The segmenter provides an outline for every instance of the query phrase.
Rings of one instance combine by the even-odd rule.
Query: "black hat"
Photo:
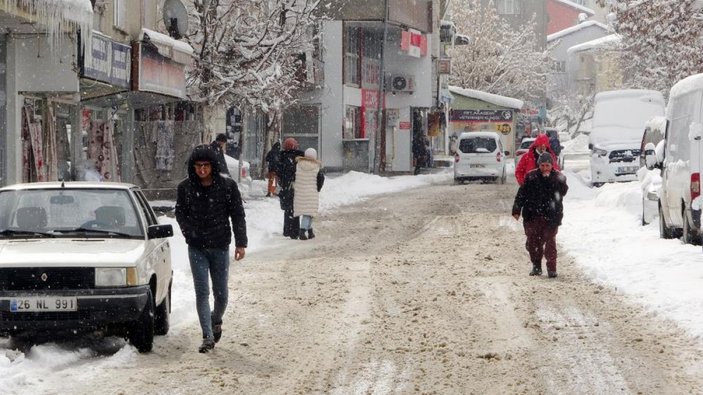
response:
[[[223,133],[221,133],[217,135],[215,140],[218,142],[227,142],[227,136]]]
[[[551,154],[548,152],[543,152],[539,157],[537,161],[537,164],[548,163],[553,164],[553,160]]]

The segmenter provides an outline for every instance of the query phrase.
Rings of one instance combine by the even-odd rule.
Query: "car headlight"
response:
[[[606,156],[608,153],[609,152],[603,149],[597,148],[593,148],[592,152],[597,155],[603,157],[601,156]]]
[[[95,286],[98,287],[132,286],[137,285],[137,277],[136,268],[131,267],[129,268],[96,268],[95,273]]]

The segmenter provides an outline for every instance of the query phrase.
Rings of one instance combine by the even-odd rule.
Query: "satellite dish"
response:
[[[180,0],[166,0],[163,7],[163,20],[169,34],[172,38],[179,39],[188,33],[188,16],[186,8]]]

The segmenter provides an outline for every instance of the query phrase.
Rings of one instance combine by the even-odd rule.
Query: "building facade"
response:
[[[547,32],[548,36],[576,25],[586,20],[595,15],[595,11],[573,1],[567,0],[547,0],[547,13],[548,17]]]

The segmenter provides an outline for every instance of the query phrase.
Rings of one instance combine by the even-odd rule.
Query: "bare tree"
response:
[[[492,1],[486,6],[482,6],[478,0],[467,0],[463,7],[454,7],[453,20],[459,32],[470,37],[471,45],[457,46],[449,50],[452,59],[452,74],[450,78],[450,84],[526,100],[539,101],[544,95],[546,84],[546,76],[550,60],[548,52],[539,49],[535,32],[535,19],[527,21],[521,29],[514,29],[498,15]]]

